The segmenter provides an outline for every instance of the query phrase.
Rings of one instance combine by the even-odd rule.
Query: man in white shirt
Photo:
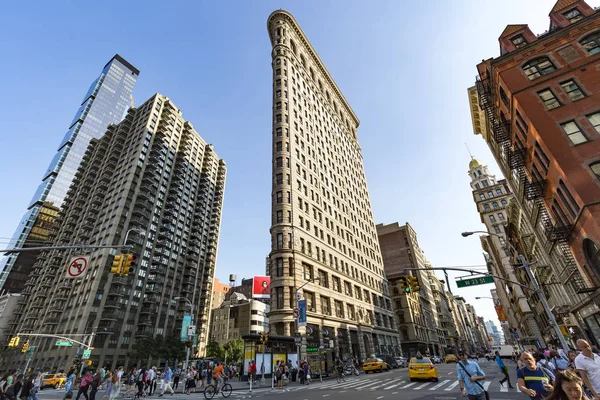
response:
[[[578,349],[582,352],[575,358],[575,365],[584,383],[594,396],[594,400],[600,400],[600,356],[593,353],[590,344],[586,341],[580,338],[577,342]]]

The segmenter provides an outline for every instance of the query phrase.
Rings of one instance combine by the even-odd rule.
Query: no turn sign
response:
[[[293,316],[295,319],[299,318],[300,314],[300,312],[299,308],[294,308],[293,311]]]
[[[68,265],[66,277],[69,278],[82,278],[85,274],[87,270],[89,262],[89,256],[77,256],[73,257]]]

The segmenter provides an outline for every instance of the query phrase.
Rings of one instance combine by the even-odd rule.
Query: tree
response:
[[[207,357],[213,357],[220,360],[224,358],[224,351],[223,346],[219,345],[214,339],[208,342],[206,350]]]
[[[136,340],[135,344],[133,344],[130,353],[129,351],[129,356],[136,362],[148,363],[152,358],[158,357],[158,353],[159,347],[157,347],[157,340],[153,337],[148,335],[140,338]]]
[[[160,358],[166,360],[180,360],[185,358],[186,348],[183,342],[182,343],[178,334],[174,333],[169,333],[163,340],[163,345],[162,345]]]
[[[238,362],[236,361],[241,361],[243,354],[244,347],[244,343],[242,339],[236,339],[228,342],[223,346],[226,352],[228,360]]]

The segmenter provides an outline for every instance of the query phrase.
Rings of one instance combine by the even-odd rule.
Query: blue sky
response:
[[[426,2],[388,1],[240,1],[134,1],[5,3],[0,20],[0,45],[3,61],[0,65],[0,110],[2,149],[0,176],[4,193],[0,210],[0,242],[11,236],[91,81],[116,52],[142,71],[133,93],[138,105],[157,91],[171,98],[228,165],[228,172],[216,276],[225,282],[231,272],[239,278],[263,273],[270,246],[271,134],[271,87],[270,46],[265,21],[272,11],[281,7],[293,13],[361,121],[359,135],[376,223],[409,222],[417,232],[420,245],[434,266],[463,266],[484,264],[478,238],[461,238],[461,231],[483,229],[469,188],[467,143],[473,154],[499,173],[483,140],[472,133],[466,88],[474,84],[476,62],[499,55],[497,38],[507,24],[526,23],[538,34],[549,28],[548,14],[555,0],[523,0],[482,1],[430,1]],[[486,319],[496,317],[490,300],[475,300],[474,296],[489,296],[490,284],[479,288],[453,290],[467,298]],[[589,0],[589,5],[597,7],[599,0]]]

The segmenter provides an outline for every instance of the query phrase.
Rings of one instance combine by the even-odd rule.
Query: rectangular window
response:
[[[312,280],[313,276],[313,268],[311,265],[303,263],[303,270],[304,280]]]
[[[516,48],[519,48],[524,46],[528,44],[527,43],[523,35],[521,34],[515,36],[510,39],[513,44]]]
[[[322,296],[321,297],[321,303],[322,313],[326,315],[331,315],[330,300],[328,297]]]
[[[284,275],[283,268],[283,259],[281,258],[277,258],[276,261],[276,275],[277,277],[281,277]]]
[[[283,235],[282,233],[278,233],[276,237],[276,248],[278,249],[282,249],[283,247]]]
[[[538,91],[538,95],[541,99],[547,109],[550,110],[558,107],[562,105],[561,104],[554,94],[550,89],[546,89],[539,92]]]
[[[490,215],[489,218],[492,223],[496,222],[495,216],[494,215]]]
[[[505,105],[506,107],[510,107],[510,102],[506,93],[502,86],[500,86],[499,89],[500,97],[502,101]]]
[[[504,220],[504,216],[503,213],[498,213],[497,216],[498,214],[498,218],[501,222],[502,221]]]
[[[501,230],[499,226],[495,225],[494,228],[495,233],[499,233],[497,234],[501,233]]]
[[[276,292],[277,304],[277,308],[279,309],[283,309],[284,307],[284,296],[283,287],[279,287],[275,288]]]
[[[283,193],[281,191],[277,191],[279,192],[276,192],[276,201],[279,205],[280,204],[282,203],[282,199]]]
[[[538,161],[543,168],[544,172],[547,173],[549,167],[550,161],[548,157],[539,144],[539,143],[536,142],[534,149],[535,149],[534,154],[535,159]]]
[[[575,8],[563,13],[564,16],[571,24],[576,22],[582,19],[583,18],[580,12],[577,8]]]
[[[572,143],[576,145],[587,142],[588,141],[587,137],[583,134],[577,124],[573,120],[565,123],[561,124],[561,126],[565,132]]]
[[[282,223],[283,221],[283,211],[279,210],[276,213],[276,223]]]
[[[561,86],[563,89],[568,95],[571,100],[571,101],[575,101],[585,97],[585,95],[574,80],[569,80],[564,82],[563,83],[562,81]]]
[[[587,117],[590,123],[599,134],[600,132],[600,112],[596,112],[596,113],[587,116]]]
[[[336,317],[340,318],[344,318],[344,316],[343,303],[339,301],[335,300],[335,307]]]
[[[502,190],[500,189],[496,189],[496,194],[499,196],[503,195],[502,194]]]
[[[480,200],[484,200],[486,199],[485,194],[481,193],[479,194]]]
[[[283,183],[283,174],[276,174],[276,184],[278,185],[282,185]]]
[[[306,299],[307,303],[307,310],[313,312],[317,311],[316,310],[315,305],[315,297],[314,293],[305,291],[304,294],[304,298]]]
[[[573,218],[575,218],[577,214],[580,210],[580,208],[578,204],[572,195],[570,191],[561,179],[559,182],[559,187],[557,188],[557,192],[563,203],[566,205],[567,209]]]

